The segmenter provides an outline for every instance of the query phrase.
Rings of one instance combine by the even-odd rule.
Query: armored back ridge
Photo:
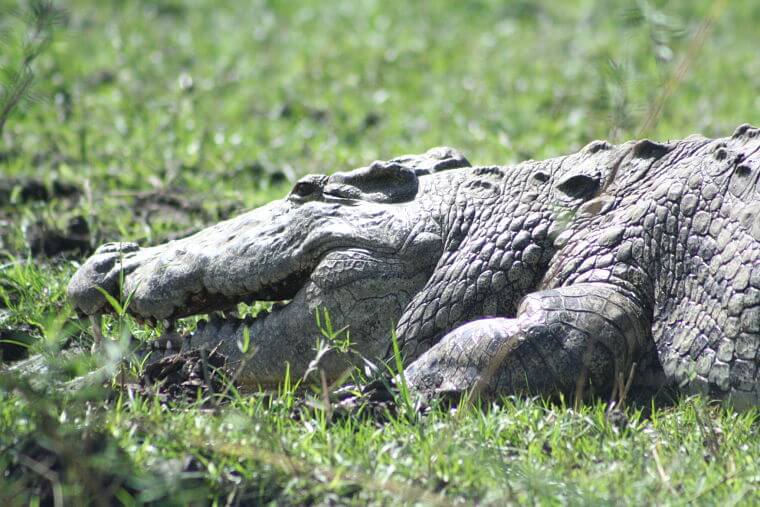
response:
[[[729,138],[714,140],[696,137],[664,144],[646,140],[615,146],[596,140],[574,155],[504,167],[470,167],[465,157],[446,147],[329,176],[309,175],[298,182],[288,197],[183,239],[146,249],[129,244],[106,244],[74,275],[68,294],[79,310],[92,315],[109,310],[98,286],[116,294],[120,269],[125,273],[123,292],[134,294],[130,311],[143,318],[167,319],[231,308],[242,301],[291,299],[289,304],[257,319],[213,318],[188,337],[186,347],[220,346],[232,368],[241,355],[236,344],[247,327],[258,352],[243,368],[246,384],[272,386],[283,380],[287,364],[293,376],[307,371],[317,335],[314,313],[327,308],[336,328],[347,326],[358,353],[377,360],[388,355],[394,326],[408,364],[405,374],[412,389],[424,395],[465,392],[487,398],[510,393],[571,394],[583,391],[609,392],[620,377],[632,373],[640,384],[673,384],[685,390],[733,400],[735,406],[756,406],[760,398],[758,375],[760,319],[760,131],[744,125]],[[332,352],[321,360],[325,373],[332,379],[357,362],[357,355]]]

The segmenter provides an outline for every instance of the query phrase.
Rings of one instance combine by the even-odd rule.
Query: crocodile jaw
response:
[[[103,245],[75,274],[68,287],[69,298],[80,312],[90,315],[113,311],[101,291],[131,302],[128,311],[137,317],[147,319],[172,319],[233,308],[241,302],[290,300],[304,286],[321,260],[332,251],[369,244],[368,233],[359,227],[346,225],[350,221],[341,215],[342,207],[323,203],[308,203],[298,206],[285,198],[208,228],[189,237],[153,247],[140,248],[130,243],[114,243]],[[354,222],[364,224],[377,219],[378,209],[363,212],[354,208]],[[373,249],[393,251],[386,235],[380,233]]]

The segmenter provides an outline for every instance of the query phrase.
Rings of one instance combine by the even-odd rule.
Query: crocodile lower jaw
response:
[[[253,326],[256,322],[265,320],[271,316],[276,315],[290,304],[290,300],[285,301],[276,301],[270,308],[259,311],[255,316],[251,315],[247,315],[242,318],[235,315],[234,312],[221,312],[219,311],[205,314],[203,318],[197,322],[196,329],[191,331],[177,331],[175,320],[166,320],[164,323],[165,330],[160,337],[151,343],[151,350],[167,351],[180,350],[188,343],[192,342],[192,338],[198,333],[201,333],[209,325],[215,325],[220,328],[223,324],[228,324],[232,323],[234,327],[244,326],[249,327]]]

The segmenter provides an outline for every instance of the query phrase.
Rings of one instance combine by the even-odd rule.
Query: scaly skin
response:
[[[758,179],[760,172],[760,131],[744,124],[730,138],[711,140],[697,136],[664,145],[646,141],[604,148],[623,157],[615,176],[599,198],[587,204],[554,244],[559,248],[537,290],[523,300],[514,317],[477,320],[454,329],[406,370],[411,386],[424,392],[475,390],[480,396],[517,392],[572,393],[584,377],[595,389],[608,390],[622,372],[626,377],[635,363],[659,366],[664,381],[690,392],[701,392],[717,398],[730,398],[736,407],[757,406],[760,400],[758,369],[760,358],[760,210]]]
[[[485,310],[490,312],[513,311],[517,300],[539,281],[553,252],[549,233],[559,233],[555,218],[561,215],[563,225],[604,181],[607,154],[587,152],[544,162],[528,162],[512,168],[467,168],[468,162],[452,149],[437,149],[420,156],[409,156],[330,176],[311,175],[302,179],[287,198],[209,228],[190,237],[154,247],[140,248],[132,244],[105,244],[76,273],[69,286],[69,296],[79,310],[89,315],[110,311],[98,287],[117,295],[120,272],[124,273],[123,299],[132,294],[129,312],[141,318],[170,320],[194,314],[232,308],[240,301],[293,299],[288,305],[256,320],[211,318],[192,337],[191,346],[220,346],[233,368],[241,356],[238,346],[247,327],[257,352],[246,363],[241,378],[244,383],[272,387],[283,380],[287,366],[295,378],[307,371],[319,333],[314,315],[321,309],[329,311],[335,330],[348,326],[354,350],[372,360],[382,359],[389,348],[391,331],[404,313],[414,325],[416,303],[411,299],[438,289],[433,271],[486,241],[469,239],[468,228],[492,217],[501,236],[496,244],[510,252],[489,273],[496,273],[489,293],[497,297]],[[356,355],[330,353],[319,364],[331,380],[359,361]],[[479,273],[466,269],[451,275],[479,290]],[[478,315],[476,305],[450,318],[454,320]],[[411,344],[417,336],[413,328],[401,338]],[[473,296],[472,305],[482,304],[484,293]]]
[[[572,394],[580,389],[609,392],[616,380],[636,367],[637,383],[675,384],[686,390],[732,400],[737,407],[759,404],[760,293],[760,190],[756,189],[760,166],[760,132],[744,125],[730,138],[714,140],[696,137],[663,145],[645,140],[616,146],[597,141],[571,156],[507,167],[462,168],[467,162],[452,150],[403,158],[328,177],[316,175],[305,177],[287,198],[181,240],[150,248],[104,246],[77,272],[69,287],[70,298],[80,310],[91,315],[107,310],[96,285],[116,294],[120,265],[126,272],[124,294],[135,291],[130,311],[141,317],[173,318],[230,307],[239,301],[293,299],[286,307],[251,323],[233,319],[213,320],[193,336],[193,345],[221,344],[225,354],[239,358],[236,345],[246,325],[258,352],[245,369],[244,378],[250,384],[273,385],[283,379],[286,362],[295,376],[307,368],[317,334],[313,316],[319,307],[328,309],[337,327],[348,325],[357,350],[371,359],[388,355],[390,328],[394,325],[407,361],[412,361],[405,373],[411,388],[427,396],[448,391],[490,397],[511,393]],[[356,362],[355,357],[331,353],[322,366],[331,379]]]

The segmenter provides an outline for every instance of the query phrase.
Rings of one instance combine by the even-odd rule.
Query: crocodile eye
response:
[[[315,183],[307,181],[302,181],[297,183],[296,183],[292,191],[292,193],[300,197],[306,197],[314,193],[318,190],[318,186]]]

